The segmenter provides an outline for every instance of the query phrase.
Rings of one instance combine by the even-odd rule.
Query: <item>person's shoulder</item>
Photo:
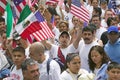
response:
[[[50,65],[53,66],[59,65],[55,60],[51,59]]]
[[[63,80],[70,80],[71,76],[69,73],[70,72],[67,72],[66,70],[62,72],[60,76],[60,79]]]
[[[91,73],[90,74],[87,70],[83,69],[80,69],[79,73],[80,75],[78,79],[79,80],[93,80],[95,76],[95,74]]]
[[[60,76],[66,76],[70,73],[68,72],[67,72],[66,70],[62,72]]]
[[[88,71],[84,69],[80,69],[79,72],[79,74],[88,74]]]

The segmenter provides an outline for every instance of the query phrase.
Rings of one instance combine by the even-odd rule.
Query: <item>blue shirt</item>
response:
[[[108,77],[106,72],[108,65],[109,61],[108,63],[103,64],[97,73],[94,80],[106,80],[107,78]]]
[[[105,50],[107,55],[109,56],[111,60],[115,62],[120,63],[120,37],[114,44],[110,44],[110,42],[108,41],[104,48],[104,50]]]

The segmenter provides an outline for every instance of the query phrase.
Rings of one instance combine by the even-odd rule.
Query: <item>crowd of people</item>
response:
[[[76,16],[72,14],[71,13],[71,6],[72,0],[63,0],[63,4],[59,5],[59,0],[39,0],[33,5],[29,7],[34,14],[37,10],[40,11],[46,22],[49,27],[54,34],[54,37],[50,38],[46,40],[38,41],[33,38],[33,39],[32,43],[29,42],[27,38],[26,39],[21,37],[19,33],[16,30],[13,34],[12,39],[7,38],[6,33],[6,26],[5,21],[6,17],[5,13],[0,13],[0,80],[120,80],[120,45],[120,13],[115,13],[114,9],[113,8],[109,8],[109,3],[113,0],[80,0],[81,5],[85,7],[88,10],[90,18],[89,23],[84,22],[83,20]],[[120,2],[119,0],[115,0],[116,2],[116,8],[119,12],[120,10]],[[51,21],[52,18],[54,18],[54,25]]]

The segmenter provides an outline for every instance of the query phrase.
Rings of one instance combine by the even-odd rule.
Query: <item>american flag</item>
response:
[[[51,22],[53,28],[54,27],[56,26],[55,22],[54,15],[53,15],[50,22]]]
[[[87,9],[80,3],[80,0],[72,0],[71,7],[71,13],[75,16],[76,16],[82,20],[86,22],[89,22],[89,13]]]
[[[12,0],[14,1],[10,0],[0,0],[0,12],[4,13],[6,6],[7,2],[8,2],[12,3],[10,4],[12,9],[14,19],[14,23],[16,23],[18,18],[19,18],[21,12],[25,6],[27,2],[27,0]]]
[[[37,41],[40,41],[45,40],[49,38],[54,37],[54,34],[53,33],[48,26],[45,20],[39,11],[35,13],[35,15],[37,19],[40,23],[40,25],[42,29],[41,29],[37,31],[32,34]]]
[[[0,12],[4,13],[6,6],[7,3],[6,0],[0,0]]]
[[[24,8],[27,2],[27,0],[13,0],[13,4],[14,2],[13,6],[14,6],[17,17],[19,17],[21,12]]]

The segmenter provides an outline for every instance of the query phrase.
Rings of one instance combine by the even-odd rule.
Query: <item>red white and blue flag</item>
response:
[[[7,1],[5,0],[0,0],[0,12],[4,13],[6,7]]]
[[[45,20],[42,15],[41,15],[39,11],[35,12],[34,14],[32,13],[25,19],[21,22],[15,26],[16,31],[19,33],[22,38],[28,38],[30,34],[31,35],[38,41],[41,41],[47,39],[51,37],[54,37],[54,35],[50,29],[49,28]],[[24,14],[23,16],[25,16]]]
[[[13,6],[15,10],[16,16],[19,18],[21,12],[24,8],[27,3],[27,0],[13,0],[13,4],[14,2]]]
[[[86,22],[89,22],[89,17],[90,19],[89,14],[89,13],[87,9],[80,3],[80,0],[72,0],[71,7],[71,13],[75,16],[76,16],[82,20]]]
[[[40,23],[41,29],[33,33],[34,38],[39,41],[48,39],[49,38],[54,37],[54,34],[53,33],[48,26],[45,20],[39,11],[38,10],[35,14],[35,15],[37,19]]]

